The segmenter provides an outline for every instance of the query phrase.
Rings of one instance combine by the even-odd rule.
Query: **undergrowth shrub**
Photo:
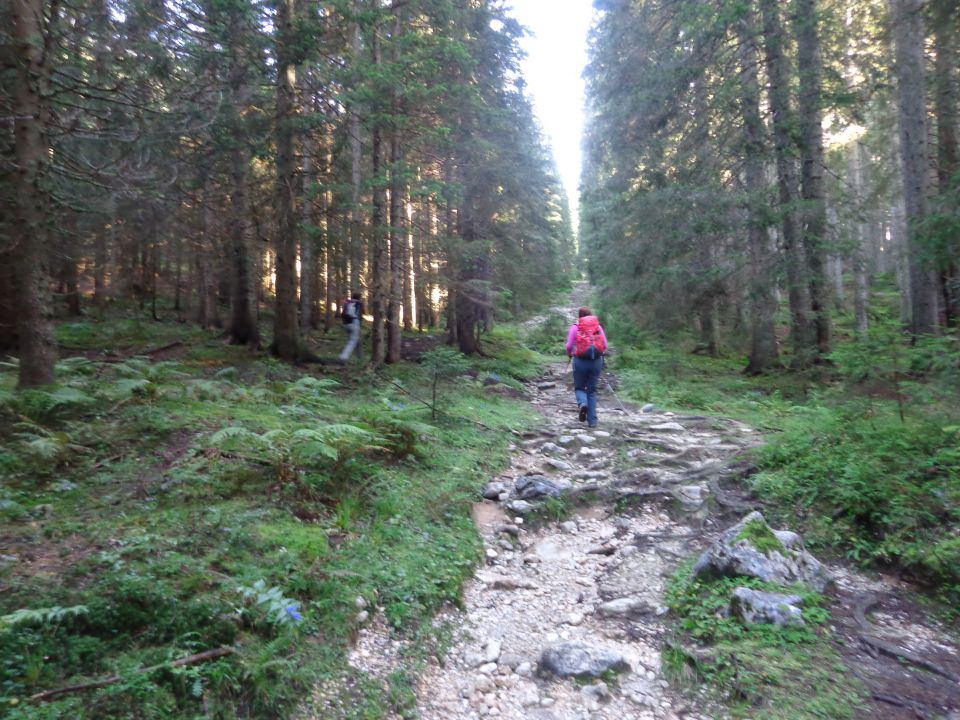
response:
[[[755,490],[778,505],[802,511],[814,533],[813,540],[845,548],[848,555],[857,561],[900,565],[924,582],[941,585],[951,596],[960,597],[960,542],[956,541],[960,520],[960,451],[958,427],[938,418],[922,417],[903,424],[896,415],[865,417],[825,407],[789,422],[785,432],[760,451],[762,472],[750,479]]]

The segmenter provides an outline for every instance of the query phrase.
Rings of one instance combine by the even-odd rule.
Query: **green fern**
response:
[[[22,608],[10,614],[0,616],[0,632],[20,626],[31,625],[51,626],[59,624],[65,619],[87,614],[88,610],[87,606],[77,605],[78,606],[64,607],[56,606],[36,609]]]

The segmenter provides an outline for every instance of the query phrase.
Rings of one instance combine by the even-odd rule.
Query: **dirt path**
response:
[[[544,416],[542,428],[517,442],[511,467],[487,489],[492,498],[476,505],[473,513],[486,545],[487,565],[466,585],[462,609],[444,612],[435,623],[456,629],[444,662],[431,662],[415,687],[422,720],[446,720],[491,717],[520,720],[680,720],[703,720],[724,716],[718,709],[680,696],[661,674],[661,649],[671,621],[664,606],[664,582],[675,567],[754,506],[722,483],[738,466],[738,456],[761,441],[757,432],[736,421],[664,412],[650,406],[622,405],[606,382],[602,382],[598,428],[589,430],[577,420],[569,372],[565,364],[554,364],[529,389],[531,400]],[[875,693],[867,718],[957,718],[960,693],[947,679],[890,657],[859,642],[867,630],[933,659],[950,674],[960,661],[956,645],[946,640],[946,632],[915,613],[898,617],[897,588],[889,579],[867,580],[864,576],[833,568],[838,577],[838,605],[851,608],[870,591],[883,597],[875,627],[863,628],[865,618],[852,611],[837,613],[837,630],[847,643],[847,659]],[[544,649],[573,642],[592,655],[616,656],[631,669],[612,687],[599,680],[586,683],[537,674]],[[384,677],[395,667],[402,646],[376,621],[362,630],[351,659],[356,668]],[[517,489],[538,483],[562,488],[577,503],[573,514],[563,521],[535,521]]]

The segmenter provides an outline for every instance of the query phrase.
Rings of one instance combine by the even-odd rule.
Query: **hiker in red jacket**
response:
[[[579,410],[579,421],[586,420],[590,428],[596,427],[598,422],[596,410],[597,387],[603,366],[603,355],[607,349],[607,340],[597,317],[592,314],[589,308],[581,307],[578,311],[579,320],[569,330],[566,348],[568,356],[573,358],[573,368],[575,392]]]

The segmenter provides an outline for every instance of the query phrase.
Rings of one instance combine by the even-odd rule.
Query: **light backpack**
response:
[[[594,360],[603,355],[607,349],[607,344],[597,316],[589,315],[580,318],[577,325],[577,331],[575,345],[575,354],[577,358]]]
[[[351,322],[357,318],[357,301],[349,298],[344,305],[342,316],[346,322]]]

